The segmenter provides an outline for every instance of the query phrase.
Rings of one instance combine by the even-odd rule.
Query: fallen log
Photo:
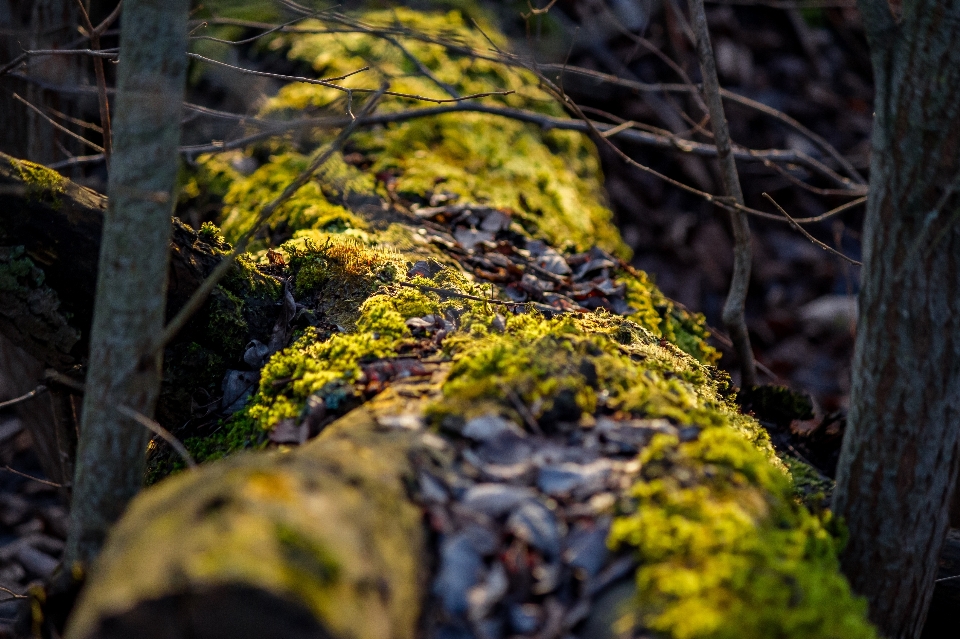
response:
[[[853,597],[837,566],[833,523],[799,504],[791,478],[756,420],[739,412],[729,378],[715,368],[702,318],[678,308],[622,259],[627,255],[604,207],[595,150],[580,136],[458,114],[358,134],[346,155],[283,207],[236,278],[166,357],[171,401],[160,422],[178,434],[201,467],[183,472],[157,442],[151,450],[156,484],[135,500],[91,569],[66,631],[68,639],[139,637],[327,637],[341,639],[655,634],[672,637],[874,637],[863,602]],[[319,135],[297,144],[275,141],[268,149],[203,158],[186,191],[223,198],[223,232],[233,237],[310,159]],[[458,93],[523,89],[547,109],[534,79],[466,59],[456,59],[453,77]],[[276,41],[329,77],[357,63],[353,50],[327,33]],[[398,10],[366,19],[436,30],[437,19],[479,49],[490,43],[455,14],[428,16]],[[171,415],[197,416],[183,364],[205,371],[208,392],[222,382],[219,411],[178,426]],[[267,114],[329,101],[323,87],[283,89],[264,109]],[[452,57],[417,39],[402,37],[407,53],[428,59],[434,73],[447,78]],[[379,41],[362,45],[385,57],[378,69],[406,78],[407,58]],[[215,257],[226,241],[210,226],[182,246]],[[274,333],[290,337],[276,353],[267,344]]]

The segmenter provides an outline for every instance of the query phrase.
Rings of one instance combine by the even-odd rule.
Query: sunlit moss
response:
[[[826,530],[830,523],[817,518],[795,501],[790,477],[770,463],[770,457],[729,428],[708,428],[695,440],[681,444],[675,437],[659,435],[641,456],[643,478],[631,489],[632,511],[614,521],[609,543],[615,548],[633,548],[641,563],[637,573],[638,607],[632,622],[674,639],[757,639],[807,637],[846,639],[878,636],[865,618],[866,602],[852,595],[835,559],[839,541]]]
[[[338,153],[329,160],[319,175],[281,208],[274,221],[290,232],[310,228],[326,230],[325,224],[344,213],[343,198],[350,193],[373,193],[375,176],[390,180],[390,188],[415,200],[439,191],[456,194],[462,202],[482,203],[512,210],[519,223],[533,236],[586,249],[594,243],[626,257],[629,253],[611,222],[611,212],[605,207],[598,156],[585,135],[573,132],[543,130],[537,126],[487,114],[457,113],[427,117],[356,132],[350,140],[350,150],[370,159],[364,171],[346,164]],[[438,81],[461,95],[496,92],[509,94],[473,100],[486,104],[522,108],[562,117],[561,106],[538,87],[535,76],[492,61],[463,55],[415,38],[397,37],[395,43],[364,33],[278,35],[269,42],[272,48],[285,51],[290,59],[309,64],[319,76],[338,76],[369,65],[371,69],[339,82],[344,88],[376,88],[381,81],[389,81],[391,91],[440,99],[451,97],[436,82],[420,75],[403,50],[417,57]],[[267,159],[249,176],[233,168],[245,156],[232,151],[228,161],[213,155],[199,158],[204,169],[183,188],[188,197],[199,197],[205,193],[221,193],[225,205],[221,224],[230,240],[253,221],[255,211],[278,194],[310,161],[303,148],[314,149],[331,137],[322,131],[303,134],[300,145],[275,140],[263,144],[258,153]],[[406,26],[482,51],[489,47],[486,37],[457,11],[446,13],[421,13],[399,8],[385,12],[368,12],[361,17],[366,24],[390,25],[399,20]],[[314,84],[291,83],[267,102],[260,116],[273,118],[300,117],[319,110],[343,112],[347,106],[343,92]],[[424,105],[403,97],[386,97],[379,106],[380,113]],[[503,37],[487,24],[485,33],[503,45]],[[354,109],[359,109],[366,94],[356,94]],[[320,22],[306,21],[303,29],[322,27]]]
[[[46,199],[55,207],[59,207],[61,203],[61,197],[64,192],[66,181],[58,172],[36,163],[25,160],[9,158],[9,163],[27,187],[27,194],[30,199]]]

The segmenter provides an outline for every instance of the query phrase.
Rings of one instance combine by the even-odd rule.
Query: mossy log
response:
[[[157,419],[182,439],[201,467],[187,472],[159,445],[150,449],[153,485],[134,501],[91,570],[67,629],[67,639],[142,637],[321,637],[353,639],[433,637],[443,614],[463,616],[459,631],[483,637],[493,626],[483,624],[505,594],[503,563],[531,579],[538,612],[509,622],[514,633],[558,637],[573,631],[602,591],[586,569],[566,566],[567,530],[593,531],[627,562],[627,598],[586,624],[592,637],[645,632],[680,639],[787,637],[873,638],[863,602],[852,596],[836,562],[838,538],[827,513],[810,513],[759,423],[739,411],[728,376],[717,370],[702,318],[670,303],[644,274],[632,269],[603,197],[597,153],[587,138],[478,114],[452,114],[361,131],[289,202],[165,357],[165,389]],[[395,36],[403,47],[368,34],[330,34],[277,35],[270,47],[330,78],[369,63],[399,92],[429,94],[444,84],[460,95],[491,93],[488,102],[562,115],[562,109],[526,74],[419,39]],[[171,271],[171,311],[258,211],[301,171],[330,133],[315,130],[297,140],[273,139],[256,148],[203,157],[182,186],[181,208],[222,204],[222,229],[177,227]],[[450,522],[463,517],[482,522],[511,544],[508,552],[486,549],[474,569],[486,579],[466,602],[445,600],[446,554],[457,531]],[[504,455],[541,446],[583,447],[592,457],[567,465],[486,468],[470,442],[505,436]],[[440,36],[456,32],[460,45],[486,51],[495,29],[474,30],[460,14],[420,14],[400,9],[364,17],[365,24],[404,24]],[[261,117],[282,117],[328,104],[337,97],[321,85],[288,85],[264,105]],[[598,462],[602,495],[548,486],[545,471],[582,477],[588,463]],[[41,260],[44,230],[30,228],[0,243],[27,247],[33,268],[56,271],[66,258]],[[56,216],[75,187],[50,176],[35,198]],[[552,567],[568,571],[571,609],[558,617]],[[221,380],[248,379],[254,393],[222,399]],[[519,500],[482,507],[493,483]],[[77,341],[39,351],[79,358]],[[433,77],[410,75],[410,55],[421,58]],[[403,108],[403,100],[389,98],[382,109]],[[539,539],[537,525],[560,521]],[[50,284],[68,309],[67,293]]]

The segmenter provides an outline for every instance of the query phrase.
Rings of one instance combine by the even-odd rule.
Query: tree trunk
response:
[[[948,511],[960,467],[960,239],[958,181],[960,177],[960,60],[960,1],[947,0],[904,3],[902,19],[894,19],[885,0],[861,0],[860,4],[871,47],[877,89],[869,197],[864,232],[864,260],[850,412],[839,465],[834,507],[850,528],[850,540],[842,556],[842,565],[855,590],[868,597],[872,618],[887,637],[909,639],[920,635],[934,586],[938,558],[948,526]]]
[[[148,430],[117,410],[123,406],[151,418],[160,390],[161,357],[147,357],[163,325],[174,186],[177,172],[181,106],[185,86],[188,0],[132,0],[124,7],[114,129],[114,146],[108,187],[110,198],[102,236],[87,378],[76,467],[70,529],[65,562],[85,562],[97,554],[107,531],[142,484]]]

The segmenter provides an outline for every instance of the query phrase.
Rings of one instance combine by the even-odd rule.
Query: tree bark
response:
[[[87,561],[97,554],[108,529],[142,485],[148,430],[117,411],[121,405],[151,418],[160,389],[161,358],[143,360],[163,326],[173,194],[178,164],[181,105],[185,88],[188,0],[136,0],[126,3],[121,32],[121,48],[114,127],[114,147],[108,189],[110,198],[103,229],[91,339],[89,370],[82,413],[70,531],[65,557],[66,564]]]
[[[869,598],[872,618],[887,637],[908,639],[920,635],[933,589],[938,559],[948,525],[948,510],[960,467],[960,240],[958,182],[960,175],[960,72],[960,1],[928,0],[904,5],[902,19],[896,21],[884,0],[859,1],[871,47],[877,91],[872,148],[870,190],[864,232],[864,261],[850,410],[839,466],[834,507],[850,528],[850,541],[840,559],[854,589]]]

